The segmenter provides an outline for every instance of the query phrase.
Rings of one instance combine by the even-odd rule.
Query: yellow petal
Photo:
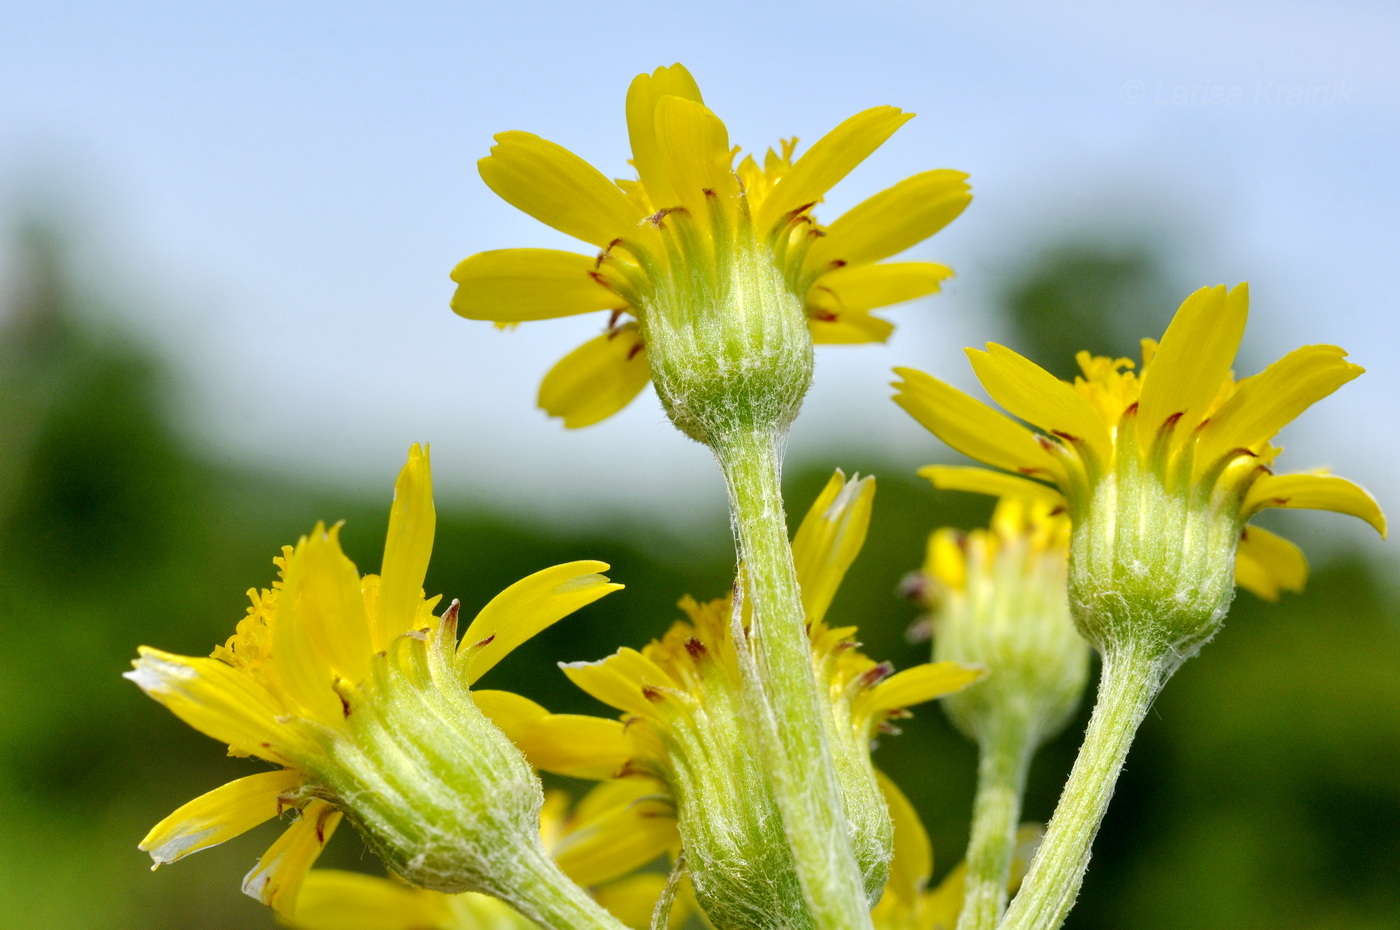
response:
[[[335,726],[343,720],[344,708],[333,687],[338,680],[358,683],[368,675],[369,662],[375,651],[358,572],[340,548],[338,525],[327,530],[319,524],[308,537],[302,538],[287,566],[284,587],[279,598],[277,619],[272,628],[272,644],[280,688],[296,705],[297,714]]]
[[[542,705],[512,692],[489,690],[474,690],[471,695],[479,709],[512,740],[535,768],[570,777],[601,780],[613,777],[635,753],[622,722],[616,720],[582,715],[551,715]]]
[[[549,716],[548,710],[536,702],[516,693],[502,690],[481,689],[472,691],[472,698],[478,709],[511,739],[518,747],[522,739],[529,739],[531,731],[540,721]]]
[[[894,331],[894,325],[865,311],[849,311],[819,310],[815,315],[809,316],[809,326],[814,344],[857,344],[880,343],[887,341]]]
[[[786,214],[821,200],[828,191],[881,145],[913,115],[890,105],[868,109],[847,119],[816,142],[787,172],[759,206],[757,224],[762,232]]]
[[[1009,498],[1043,502],[1053,507],[1065,507],[1066,503],[1064,496],[1056,489],[1032,480],[1007,473],[972,467],[934,465],[920,468],[917,473],[931,482],[935,487],[946,490],[955,490],[992,495],[1001,498]]]
[[[1146,449],[1169,417],[1181,412],[1183,429],[1192,430],[1200,423],[1228,377],[1244,331],[1248,310],[1248,287],[1243,283],[1227,293],[1225,287],[1202,288],[1188,297],[1178,310],[1163,336],[1151,363],[1145,366],[1137,416],[1140,442]]]
[[[538,406],[551,416],[560,417],[567,428],[579,428],[595,424],[618,412],[634,399],[650,381],[650,371],[638,324],[629,322],[589,341],[559,361],[545,377],[539,389]]]
[[[1306,409],[1362,373],[1364,369],[1345,360],[1345,351],[1337,346],[1315,345],[1298,348],[1273,364],[1262,372],[1239,383],[1234,392],[1210,418],[1202,429],[1196,456],[1201,465],[1208,467],[1222,455],[1237,448],[1251,448],[1270,439]]]
[[[538,930],[538,925],[524,917],[502,900],[483,894],[469,892],[464,894],[445,896],[454,916],[442,930]]]
[[[155,826],[138,846],[151,855],[156,867],[233,838],[280,814],[284,808],[283,795],[299,786],[302,778],[300,773],[290,770],[280,770],[252,775],[230,782],[200,796],[182,806]]]
[[[392,639],[414,628],[423,598],[423,585],[428,567],[434,539],[436,519],[433,501],[429,452],[420,445],[414,444],[396,482],[378,591],[372,652],[376,653],[387,648]]]
[[[624,925],[635,930],[650,930],[653,911],[667,884],[669,877],[657,871],[633,875],[598,887],[593,890],[594,899]],[[676,912],[682,909],[676,907],[678,900],[672,906],[671,926],[676,926]]]
[[[327,802],[314,799],[303,808],[301,815],[263,855],[244,879],[242,889],[244,893],[273,908],[282,918],[290,920],[296,912],[297,900],[302,883],[343,816]]]
[[[895,401],[923,425],[950,446],[974,459],[1005,470],[1058,480],[1063,476],[1063,469],[1040,444],[1029,430],[956,389],[921,372],[905,367],[894,371],[905,380],[896,384]]]
[[[640,802],[651,804],[666,794],[657,781],[641,776],[607,780],[592,787],[573,808],[570,829],[579,828],[609,815],[617,810],[633,806]]]
[[[1371,525],[1384,537],[1386,533],[1386,519],[1376,500],[1364,489],[1350,481],[1336,476],[1316,474],[1264,475],[1252,485],[1244,503],[1243,510],[1246,515],[1271,507],[1326,510],[1356,516]]]
[[[896,674],[877,685],[868,693],[869,707],[873,713],[886,712],[919,704],[960,690],[985,677],[987,673],[984,668],[948,661],[919,665]]]
[[[922,901],[919,914],[921,927],[926,927],[932,930],[955,930],[961,911],[966,888],[967,866],[966,861],[960,861],[933,890],[927,893]]]
[[[669,799],[659,793],[659,786],[648,779],[627,778],[603,782],[581,801],[565,834],[551,847],[550,852],[562,871],[580,885],[591,886],[614,880],[649,863],[680,843],[673,807]]]
[[[845,266],[821,275],[814,284],[807,298],[809,308],[829,309],[834,312],[872,309],[903,302],[937,292],[943,281],[952,276],[952,270],[945,266],[927,262],[894,263]]]
[[[526,132],[513,131],[498,134],[490,156],[479,161],[478,166],[483,180],[500,197],[524,212],[562,232],[606,249],[615,239],[636,234],[641,215],[621,189],[585,161],[563,147]]]
[[[965,588],[967,581],[967,558],[961,543],[962,534],[951,528],[944,527],[934,531],[929,537],[923,570],[925,575],[940,582],[947,587],[956,590]]]
[[[915,808],[894,782],[878,769],[875,774],[893,822],[893,850],[886,893],[895,896],[901,905],[911,908],[915,906],[933,872],[933,849],[926,831]]]
[[[1295,544],[1260,527],[1250,526],[1243,531],[1237,550],[1235,573],[1236,583],[1264,599],[1272,601],[1277,600],[1282,590],[1299,592],[1303,589],[1308,573],[1306,558]]]
[[[814,244],[807,258],[806,267],[815,270],[825,269],[838,261],[854,266],[867,264],[902,252],[936,233],[959,215],[972,199],[966,173],[941,169],[915,175],[864,201],[838,218],[825,229],[826,235]]]
[[[286,755],[305,748],[290,729],[276,722],[288,712],[265,687],[247,675],[217,659],[181,656],[142,646],[133,670],[124,675],[187,724],[243,754],[254,755],[277,763],[292,764]]]
[[[1112,449],[1109,429],[1093,406],[1068,383],[1057,378],[1030,360],[1003,346],[988,342],[986,351],[968,349],[967,354],[979,379],[992,398],[1008,411],[1046,431],[1066,438],[1071,437],[1085,441],[1104,464],[1111,460]]]
[[[698,85],[688,71],[680,63],[667,67],[660,67],[650,74],[639,74],[630,85],[626,100],[626,114],[634,164],[654,209],[681,203],[663,166],[657,138],[656,117],[657,103],[664,96],[674,96],[704,104]]]
[[[510,323],[554,318],[626,306],[626,302],[593,276],[597,259],[569,252],[544,249],[508,249],[480,253],[469,257],[457,265],[450,277],[459,285],[451,301],[452,310],[465,318]]]
[[[655,116],[657,141],[663,167],[680,205],[689,209],[697,222],[708,228],[708,201],[704,191],[709,190],[716,203],[727,206],[736,192],[736,184],[732,169],[732,154],[725,125],[717,116],[701,103],[680,96],[666,95],[658,100]],[[663,202],[659,207],[675,205]]]
[[[673,680],[662,668],[636,650],[624,646],[614,654],[596,662],[581,662],[561,663],[560,667],[573,683],[588,694],[608,705],[629,713],[645,716],[652,715],[652,702],[647,696],[647,688],[667,688],[675,686]]]
[[[617,720],[583,715],[555,714],[539,720],[525,739],[517,744],[530,762],[539,769],[568,777],[601,780],[614,777],[636,753],[623,724]]]
[[[466,680],[469,685],[473,684],[511,651],[536,634],[577,610],[622,587],[598,573],[608,569],[607,563],[592,561],[577,561],[551,567],[535,573],[515,583],[492,599],[476,616],[465,632],[458,655],[467,655]]]
[[[807,513],[792,542],[792,553],[807,623],[812,626],[821,622],[845,575],[864,543],[869,524],[875,490],[874,478],[845,480],[844,474],[838,469]]]
[[[423,930],[449,926],[454,914],[449,896],[406,885],[400,882],[361,873],[324,869],[310,871],[300,890],[293,925],[300,930]],[[485,896],[468,893],[473,898],[495,902]],[[500,903],[501,909],[508,910],[508,906]],[[496,925],[481,923],[482,927]]]

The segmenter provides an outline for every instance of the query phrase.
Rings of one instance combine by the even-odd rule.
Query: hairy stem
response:
[[[1097,699],[1081,749],[1031,869],[1001,926],[1003,930],[1055,930],[1060,927],[1078,895],[1090,859],[1092,843],[1106,811],[1136,731],[1167,676],[1161,656],[1130,641],[1105,652]]]
[[[750,684],[751,702],[771,755],[769,774],[813,925],[820,930],[855,930],[872,926],[862,876],[851,849],[842,798],[823,728],[821,696],[816,684],[804,614],[790,546],[780,487],[782,434],[765,431],[733,430],[712,444],[729,489],[733,527],[752,612],[751,651],[758,675]]]
[[[542,849],[522,851],[505,870],[511,874],[510,881],[502,883],[504,887],[500,896],[525,916],[547,930],[624,930],[624,925],[605,910],[579,886],[561,872],[550,857]]]
[[[995,714],[979,738],[980,755],[977,791],[974,803],[971,835],[966,859],[968,868],[963,906],[957,930],[994,930],[1006,907],[1008,886],[1029,765],[1037,744],[1032,728],[1023,715],[1012,712]]]

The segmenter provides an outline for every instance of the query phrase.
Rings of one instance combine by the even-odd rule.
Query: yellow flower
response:
[[[1203,288],[1185,300],[1159,343],[1144,339],[1141,369],[1130,360],[1078,355],[1082,376],[1064,383],[1010,349],[994,344],[967,353],[982,385],[1003,408],[1041,430],[1040,435],[926,374],[902,368],[896,401],[949,445],[1002,471],[945,468],[938,473],[942,486],[1042,501],[1067,508],[1074,525],[1071,549],[1071,597],[1081,629],[1098,645],[1115,635],[1107,627],[1131,625],[1132,603],[1155,603],[1166,646],[1183,659],[1219,628],[1235,581],[1268,599],[1303,586],[1307,563],[1297,546],[1246,521],[1266,507],[1326,509],[1359,517],[1384,534],[1385,519],[1374,499],[1356,484],[1324,473],[1276,475],[1271,467],[1278,451],[1269,441],[1304,410],[1362,372],[1339,347],[1316,345],[1299,348],[1255,376],[1235,382],[1231,369],[1248,314],[1247,286]]]
[[[729,597],[701,604],[688,597],[679,604],[688,617],[641,650],[626,648],[601,661],[564,664],[566,675],[590,695],[623,712],[622,720],[549,714],[544,708],[511,694],[509,712],[488,711],[539,768],[575,777],[643,776],[660,782],[675,801],[676,819],[663,825],[684,838],[687,861],[701,906],[720,927],[740,918],[781,925],[783,902],[801,902],[782,838],[781,819],[762,767],[757,733],[743,725],[741,658],[732,636],[733,604]],[[846,480],[838,470],[813,505],[792,542],[818,684],[831,696],[825,724],[851,827],[852,842],[873,901],[883,888],[890,851],[890,822],[870,758],[872,738],[915,705],[961,689],[982,676],[982,670],[951,662],[922,664],[896,674],[889,663],[876,663],[858,650],[853,627],[829,627],[824,617],[846,572],[864,543],[873,499],[874,479]],[[762,885],[741,877],[754,874],[769,876]],[[749,630],[747,611],[739,620]]]
[[[942,265],[920,262],[878,263],[933,235],[961,212],[970,199],[964,173],[946,170],[925,171],[867,200],[823,228],[810,212],[832,188],[912,116],[891,106],[871,108],[844,121],[797,159],[795,138],[759,159],[738,157],[722,121],[704,105],[697,84],[680,64],[636,77],[627,94],[626,115],[637,180],[611,181],[570,151],[526,132],[500,133],[490,156],[479,163],[482,177],[497,194],[526,213],[601,250],[593,256],[537,248],[490,251],[466,258],[451,274],[458,287],[451,306],[463,317],[506,324],[600,311],[610,313],[606,331],[561,360],[540,385],[539,405],[570,427],[587,427],[622,409],[656,374],[663,401],[686,429],[663,380],[676,374],[650,356],[679,330],[696,333],[709,353],[772,350],[787,302],[811,330],[805,344],[884,342],[893,326],[870,311],[932,293],[952,271]],[[725,341],[731,326],[756,328],[746,337]]]
[[[143,646],[128,677],[189,725],[229,745],[231,756],[256,756],[281,768],[240,778],[187,803],[156,826],[140,844],[159,865],[227,840],[289,810],[297,817],[244,880],[244,890],[285,914],[292,914],[300,883],[344,813],[349,814],[379,853],[391,861],[417,857],[418,869],[398,868],[419,884],[472,884],[450,848],[434,846],[414,818],[436,818],[436,831],[505,829],[518,821],[530,835],[538,830],[539,782],[508,740],[475,709],[467,689],[517,645],[575,610],[621,587],[602,577],[603,562],[576,562],[535,573],[498,595],[476,617],[456,645],[456,603],[439,618],[422,590],[435,530],[428,452],[415,445],[397,481],[381,575],[361,576],[339,547],[339,527],[318,527],[275,560],[281,577],[270,589],[249,591],[252,604],[234,635],[209,658],[181,656]],[[434,807],[446,798],[462,797],[464,807],[482,793],[502,796],[471,811]],[[457,779],[449,787],[436,784],[446,771]],[[505,825],[471,821],[483,815]]]
[[[668,879],[662,872],[632,873],[665,850],[655,850],[641,859],[616,844],[626,841],[628,824],[655,818],[666,803],[647,796],[647,785],[633,780],[607,782],[592,789],[571,812],[567,793],[557,790],[547,791],[541,817],[541,839],[566,874],[589,887],[595,899],[628,926],[644,930],[650,925],[651,913]],[[313,870],[306,878],[291,925],[302,930],[532,930],[536,925],[496,898],[474,892],[452,895],[410,886],[400,880],[334,870]],[[684,906],[672,909],[673,927],[686,917]]]

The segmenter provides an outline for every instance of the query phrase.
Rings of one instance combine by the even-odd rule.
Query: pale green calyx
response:
[[[541,782],[517,747],[477,708],[454,663],[456,604],[445,613],[437,629],[402,635],[372,662],[374,700],[362,700],[357,689],[341,688],[346,730],[326,739],[326,759],[317,769],[318,792],[341,809],[391,870],[414,885],[449,893],[476,891],[502,897],[530,913],[534,908],[521,895],[520,882],[570,884],[548,858],[540,838]]]
[[[664,238],[672,252],[668,269],[638,283],[642,332],[656,390],[669,416],[682,431],[711,446],[719,436],[738,430],[783,433],[796,416],[813,376],[813,343],[803,302],[769,246],[756,240],[747,221],[737,229],[709,228],[683,208],[656,215],[653,221],[672,232]]]
[[[1246,449],[1237,451],[1207,473],[1193,477],[1190,457],[1167,468],[1157,455],[1141,455],[1125,441],[1115,468],[1093,486],[1091,500],[1076,516],[1070,545],[1069,598],[1073,615],[1082,633],[1102,652],[1127,646],[1159,657],[1164,678],[1211,639],[1221,628],[1234,595],[1236,554],[1244,526],[1242,501],[1253,480],[1266,471]],[[1135,428],[1132,415],[1128,415],[1126,430]]]
[[[666,786],[673,800],[686,863],[696,896],[711,923],[721,930],[803,928],[815,926],[786,836],[782,811],[769,774],[769,758],[747,703],[740,656],[731,633],[734,605],[728,598],[700,604],[687,597],[680,603],[688,619],[674,623],[665,636],[639,651],[624,650],[596,663],[569,663],[563,668],[576,685],[628,712],[627,734],[636,752],[626,763],[631,771],[652,776]],[[869,763],[868,736],[858,744],[865,763],[841,764],[847,755],[837,750],[843,808],[850,823],[849,837],[861,870],[866,905],[877,899],[888,875],[891,823]],[[847,743],[857,743],[849,710],[828,719],[828,736],[838,726]],[[864,690],[856,682],[849,690],[858,694]]]

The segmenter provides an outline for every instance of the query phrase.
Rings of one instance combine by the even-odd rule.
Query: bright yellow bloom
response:
[[[627,926],[645,930],[650,924],[651,913],[667,881],[666,875],[654,872],[630,874],[660,854],[658,849],[641,859],[616,845],[631,831],[626,828],[665,815],[666,802],[647,796],[649,786],[635,780],[610,781],[595,787],[571,812],[567,793],[557,790],[547,791],[541,815],[541,835],[545,845],[571,879],[592,887],[593,896]],[[530,930],[537,926],[500,900],[478,893],[451,895],[410,886],[396,879],[332,870],[313,870],[306,878],[291,925],[302,930]],[[673,908],[673,926],[685,918],[686,907]]]
[[[688,617],[639,651],[625,647],[602,661],[565,664],[566,675],[589,694],[624,713],[621,720],[550,714],[543,708],[512,694],[510,713],[489,712],[539,768],[575,777],[646,776],[661,783],[674,801],[677,819],[664,825],[685,839],[686,858],[701,905],[719,927],[740,919],[780,925],[785,916],[780,910],[785,888],[795,894],[797,878],[786,859],[779,812],[758,760],[763,758],[756,732],[743,725],[741,658],[732,636],[733,604],[729,597],[701,604],[688,597],[679,604]],[[870,758],[871,739],[914,705],[957,691],[983,676],[982,670],[951,662],[924,664],[896,673],[889,663],[876,663],[858,650],[855,627],[828,627],[824,617],[846,572],[864,543],[873,500],[874,479],[846,480],[838,470],[813,505],[793,540],[793,552],[804,604],[817,682],[831,697],[825,724],[851,827],[852,841],[873,901],[883,887],[890,850],[890,822]],[[769,876],[761,885],[741,877],[754,874]],[[749,630],[747,610],[739,620]]]
[[[1298,547],[1259,527],[1244,525],[1256,513],[1270,507],[1322,509],[1358,516],[1385,534],[1385,519],[1374,499],[1355,483],[1323,473],[1275,475],[1273,437],[1304,410],[1363,372],[1337,346],[1313,345],[1295,350],[1257,375],[1235,382],[1231,370],[1248,314],[1248,289],[1203,288],[1185,300],[1159,343],[1144,339],[1141,369],[1130,360],[1078,355],[1082,376],[1067,384],[1000,344],[967,353],[987,393],[1007,410],[1041,430],[1040,435],[926,374],[902,368],[896,401],[949,446],[1003,471],[940,469],[941,486],[1001,495],[1012,494],[1066,508],[1074,524],[1072,577],[1093,578],[1096,590],[1079,590],[1086,599],[1141,587],[1152,588],[1158,603],[1176,602],[1181,614],[1222,614],[1234,580],[1267,599],[1302,587],[1307,565]]]
[[[499,196],[540,221],[602,250],[594,256],[540,249],[493,250],[466,258],[451,274],[459,286],[451,305],[463,317],[507,324],[599,311],[610,312],[606,331],[560,361],[540,385],[539,405],[570,427],[588,426],[609,416],[630,402],[653,377],[652,343],[702,304],[701,315],[763,316],[762,304],[791,299],[811,328],[807,343],[884,342],[894,327],[870,311],[935,292],[951,270],[928,262],[877,263],[930,237],[959,214],[970,200],[964,173],[941,169],[916,175],[861,203],[825,228],[811,214],[827,192],[912,116],[890,106],[871,108],[844,121],[797,159],[795,138],[757,160],[750,154],[738,162],[723,122],[704,105],[697,85],[685,68],[678,64],[636,77],[627,94],[626,115],[637,180],[610,181],[574,153],[526,132],[500,133],[490,156],[479,163],[482,177]],[[769,294],[764,278],[773,278],[778,291]]]
[[[351,816],[380,854],[421,856],[420,867],[435,868],[453,851],[433,848],[412,823],[417,816],[439,818],[438,834],[457,826],[442,809],[420,810],[450,797],[474,798],[481,791],[501,793],[501,804],[476,808],[537,830],[539,782],[510,743],[476,711],[467,689],[521,642],[572,612],[620,587],[599,574],[606,564],[580,561],[538,572],[502,592],[479,613],[456,645],[456,602],[439,618],[432,613],[440,598],[425,598],[422,589],[436,528],[428,453],[415,445],[397,481],[381,575],[361,576],[339,547],[339,527],[320,526],[276,559],[281,578],[270,589],[249,591],[252,604],[234,635],[209,658],[181,656],[143,646],[128,677],[187,724],[230,746],[230,755],[258,757],[282,768],[238,779],[186,804],[155,827],[141,844],[158,866],[231,838],[290,810],[296,819],[247,876],[243,889],[286,915],[293,912],[300,883],[344,813]],[[444,788],[422,772],[395,771],[414,755],[426,766],[436,762],[462,780]],[[420,884],[455,884],[451,875],[412,874]],[[397,786],[410,781],[418,778],[410,798]]]

